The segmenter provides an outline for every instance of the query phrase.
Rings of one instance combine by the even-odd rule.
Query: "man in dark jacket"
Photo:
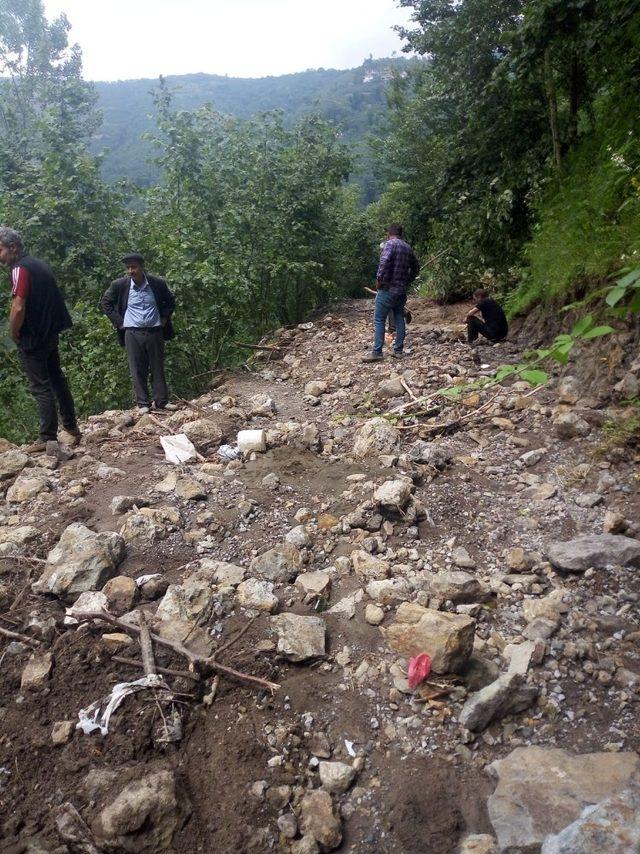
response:
[[[153,401],[157,409],[176,409],[175,405],[167,403],[169,396],[164,367],[164,341],[174,337],[171,315],[175,307],[175,299],[164,280],[146,273],[144,267],[144,258],[138,253],[129,253],[121,259],[127,271],[127,275],[112,282],[101,301],[101,307],[116,329],[121,346],[126,348],[131,376],[139,414],[147,414],[150,410],[150,401],[147,382],[150,373]]]
[[[480,334],[493,343],[499,342],[507,336],[508,330],[508,324],[503,308],[491,297],[486,289],[477,289],[473,294],[474,308],[470,310],[466,316],[468,339],[469,344],[473,344]]]
[[[61,436],[70,444],[76,444],[80,437],[73,399],[66,379],[61,369],[58,348],[58,334],[71,327],[72,321],[51,269],[42,261],[27,254],[20,233],[8,227],[0,227],[0,262],[9,267],[12,298],[9,319],[10,335],[17,346],[19,363],[30,384],[30,390],[37,404],[39,415],[40,441],[28,448],[32,452],[44,451],[56,455],[59,449],[57,441],[58,423],[57,402],[66,436]]]
[[[410,245],[402,239],[403,231],[402,226],[395,224],[387,228],[387,240],[383,245],[376,277],[377,290],[374,315],[374,341],[371,354],[363,358],[362,362],[376,362],[383,359],[382,351],[385,338],[385,322],[388,315],[393,312],[395,323],[395,334],[393,356],[402,359],[405,334],[405,307],[408,287],[416,278],[419,271],[419,263]]]

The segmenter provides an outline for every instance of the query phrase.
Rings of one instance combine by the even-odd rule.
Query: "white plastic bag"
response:
[[[176,434],[168,436],[161,436],[160,441],[164,450],[167,461],[177,465],[197,458],[197,451],[193,444],[185,434]]]
[[[168,690],[168,687],[160,675],[156,674],[151,674],[134,681],[126,683],[119,683],[114,686],[108,699],[98,700],[86,708],[79,711],[79,721],[75,728],[82,730],[85,734],[89,734],[95,730],[99,730],[103,736],[108,733],[108,727],[111,714],[115,711],[125,698],[129,695],[145,689],[156,688]],[[101,713],[101,708],[106,703],[104,709]]]

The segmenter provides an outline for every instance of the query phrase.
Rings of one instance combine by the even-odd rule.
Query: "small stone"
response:
[[[318,597],[326,595],[330,589],[331,583],[331,578],[329,574],[323,571],[304,572],[297,576],[295,586],[301,590],[305,596]]]
[[[441,612],[405,602],[401,604],[397,611],[395,621],[386,631],[388,641],[392,649],[401,654],[410,657],[426,652],[432,658],[432,670],[436,673],[456,672],[464,667],[471,654],[475,631],[475,620],[468,616]]]
[[[45,684],[49,680],[53,666],[53,657],[51,653],[33,653],[22,672],[21,681],[21,691],[36,690],[42,688]]]
[[[116,616],[120,616],[132,610],[138,595],[138,587],[134,579],[124,576],[116,576],[108,581],[103,588],[102,593],[107,597],[107,609]]]
[[[383,621],[386,614],[383,609],[375,604],[369,603],[365,609],[365,620],[369,625],[376,626],[380,625]]]
[[[301,662],[324,655],[326,630],[325,623],[321,618],[313,616],[301,616],[291,613],[283,613],[271,618],[271,624],[278,634],[277,650],[291,661],[296,662]]]
[[[457,547],[453,553],[453,560],[456,566],[465,569],[473,569],[476,567],[476,563],[464,547]]]
[[[341,762],[335,762],[321,761],[319,764],[319,772],[321,784],[324,789],[330,793],[342,793],[346,791],[353,781],[356,772],[351,766]]]
[[[246,608],[271,613],[277,608],[278,600],[274,593],[274,585],[270,582],[258,579],[250,578],[238,585],[236,593],[239,604]]]
[[[291,813],[286,813],[278,817],[277,822],[278,827],[283,836],[287,839],[294,839],[298,832],[298,824],[295,816]]]
[[[55,746],[61,746],[67,744],[72,738],[75,728],[75,722],[71,721],[59,721],[54,723],[51,734],[52,742]]]

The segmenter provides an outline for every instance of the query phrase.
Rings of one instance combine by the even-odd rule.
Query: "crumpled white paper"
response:
[[[168,436],[160,436],[160,441],[164,451],[166,460],[174,464],[179,464],[197,458],[197,452],[195,447],[185,434],[176,434]]]
[[[108,699],[104,698],[93,703],[88,707],[79,711],[79,721],[75,728],[82,730],[87,735],[99,729],[102,735],[108,734],[108,726],[111,715],[119,706],[127,696],[142,690],[153,688],[159,688],[169,690],[168,686],[159,674],[151,674],[130,682],[118,683],[114,686]],[[104,711],[100,711],[106,701]]]

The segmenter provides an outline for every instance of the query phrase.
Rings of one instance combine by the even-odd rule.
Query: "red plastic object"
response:
[[[430,655],[423,653],[410,659],[408,667],[408,684],[410,689],[413,690],[421,683],[428,678],[431,670],[432,661]]]

